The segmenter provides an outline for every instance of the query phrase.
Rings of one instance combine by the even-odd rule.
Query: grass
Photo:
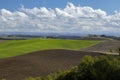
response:
[[[3,58],[16,56],[24,54],[31,52],[42,50],[53,49],[65,49],[76,50],[80,50],[87,47],[94,45],[102,41],[88,40],[72,40],[56,39],[30,39],[28,40],[14,40],[2,43],[0,43],[0,58]]]

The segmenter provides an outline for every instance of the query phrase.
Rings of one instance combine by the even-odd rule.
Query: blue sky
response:
[[[0,0],[0,9],[4,9],[3,8],[14,11],[15,10],[19,8],[21,4],[22,5],[23,5],[27,8],[40,7],[44,6],[48,8],[53,8],[53,9],[57,7],[62,8],[64,8],[66,6],[67,2],[70,2],[76,5],[85,6],[89,6],[95,9],[98,9],[99,8],[105,11],[109,14],[111,14],[115,11],[117,10],[118,12],[120,9],[120,0]]]
[[[120,0],[6,0],[0,0],[0,32],[50,32],[69,33],[73,33],[92,34],[107,34],[111,35],[120,36]]]

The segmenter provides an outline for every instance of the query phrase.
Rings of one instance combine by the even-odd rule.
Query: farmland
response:
[[[81,61],[84,56],[89,55],[93,57],[97,57],[103,55],[101,52],[109,52],[109,49],[113,49],[114,50],[118,47],[119,47],[120,42],[119,41],[111,40],[76,40],[58,39],[48,39],[39,38],[35,39],[19,40],[11,40],[3,41],[5,40],[0,41],[0,79],[13,80],[24,80],[25,78],[32,77],[43,77],[53,73],[53,74],[59,71],[64,71],[69,70],[75,66],[77,66]]]
[[[5,42],[1,42],[0,45],[0,58],[3,58],[16,56],[21,55],[32,52],[37,51],[43,50],[56,49],[60,49],[75,50],[80,50],[84,48],[86,48],[92,46],[101,42],[102,41],[90,40],[72,40],[56,39],[30,39],[26,40],[13,40]]]
[[[26,54],[19,56],[13,57],[2,59],[0,59],[0,79],[13,80],[24,80],[24,78],[27,78],[31,76],[31,77],[35,77],[46,76],[46,75],[60,71],[68,70],[70,69],[74,66],[78,65],[83,57],[86,55],[97,56],[101,55],[100,54],[95,52],[87,52],[77,51],[69,50],[57,49],[53,50],[55,49],[51,50],[48,50],[38,51],[27,54]]]

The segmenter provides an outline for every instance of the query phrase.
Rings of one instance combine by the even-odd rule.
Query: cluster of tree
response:
[[[88,34],[87,37],[92,38],[105,38],[117,40],[120,40],[120,37],[107,35],[103,34],[103,35],[92,34]]]
[[[46,76],[48,77],[42,78],[30,78],[24,80],[120,80],[120,59],[119,57],[103,56],[98,57],[94,58],[90,56],[85,56],[83,60],[81,61],[79,65],[68,71],[60,72],[53,74]]]

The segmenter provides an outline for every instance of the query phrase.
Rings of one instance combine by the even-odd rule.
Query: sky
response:
[[[119,6],[120,0],[7,0],[9,1],[4,0],[0,0],[0,32],[62,32],[66,33],[69,32],[76,33],[95,34],[109,34],[118,36],[119,35],[120,37],[120,4]]]
[[[23,5],[27,8],[41,7],[45,6],[47,8],[54,8],[58,7],[60,8],[64,8],[68,2],[70,2],[74,4],[75,5],[85,6],[89,6],[95,9],[98,9],[99,8],[105,11],[110,14],[117,10],[120,10],[120,4],[119,6],[120,0],[7,0],[9,1],[4,0],[0,0],[0,9],[4,9],[3,8],[10,10],[14,10],[18,9],[21,5]]]

